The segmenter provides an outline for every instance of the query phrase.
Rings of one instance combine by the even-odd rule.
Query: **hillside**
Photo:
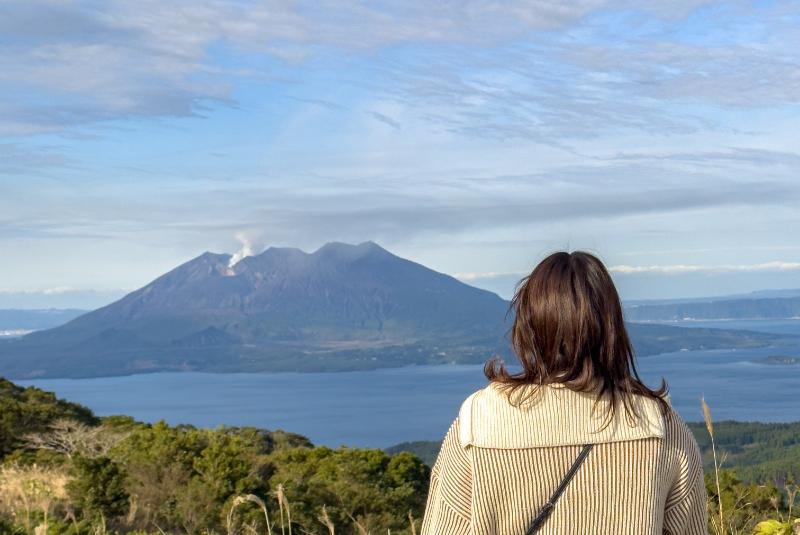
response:
[[[479,363],[496,354],[507,356],[508,302],[493,294],[392,254],[371,241],[356,245],[330,243],[310,254],[294,248],[270,248],[231,266],[231,255],[204,253],[109,305],[83,315],[63,325],[10,340],[0,340],[0,374],[15,378],[104,376],[159,371],[247,372],[252,371],[340,371],[420,364]],[[780,335],[711,329],[687,329],[670,326],[632,324],[631,335],[640,356],[678,350],[764,346],[780,342]]]
[[[728,319],[775,319],[796,318],[800,317],[800,295],[789,297],[725,298],[701,301],[629,305],[625,307],[626,318],[631,321],[671,321],[688,319],[701,320]]]
[[[239,527],[245,523],[252,533],[285,532],[284,504],[290,503],[293,532],[318,533],[320,512],[324,506],[327,518],[346,533],[354,515],[374,533],[403,533],[410,513],[421,518],[431,471],[423,462],[408,453],[392,456],[380,450],[316,447],[305,437],[291,432],[244,427],[197,428],[187,425],[171,426],[162,421],[148,425],[124,416],[96,418],[88,410],[32,387],[22,388],[0,378],[0,534],[41,533],[133,533],[244,533]],[[266,514],[272,523],[258,525]],[[255,501],[263,510],[249,506],[248,501]],[[236,522],[237,530],[231,529],[231,520]],[[280,506],[275,497],[283,497]]]
[[[790,289],[771,289],[757,290],[745,293],[727,294],[714,296],[692,297],[661,298],[651,299],[633,299],[624,301],[623,306],[625,308],[644,305],[660,305],[711,302],[737,300],[743,300],[800,297],[800,288]]]
[[[34,387],[24,388],[0,377],[0,460],[19,446],[19,441],[25,434],[46,431],[53,422],[60,419],[66,419],[78,421],[87,424],[97,424],[99,421],[88,408],[57,398],[52,392],[46,392]]]

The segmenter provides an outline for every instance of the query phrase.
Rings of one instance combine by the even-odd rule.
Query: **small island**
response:
[[[759,360],[760,362],[768,364],[777,365],[795,365],[800,364],[800,357],[795,356],[781,355],[773,355]]]

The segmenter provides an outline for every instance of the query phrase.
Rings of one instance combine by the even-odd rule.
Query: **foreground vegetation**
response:
[[[164,423],[143,424],[126,417],[97,418],[87,409],[32,387],[22,388],[0,378],[0,534],[191,533],[333,534],[337,533],[411,535],[419,532],[430,472],[429,466],[409,451],[315,447],[304,437],[289,433],[248,428],[197,429],[190,426],[170,426]],[[800,524],[793,524],[797,488],[793,483],[793,472],[780,463],[749,463],[770,452],[796,452],[800,431],[791,425],[767,432],[756,424],[717,423],[713,445],[709,442],[713,468],[707,475],[711,529],[716,534],[757,533],[764,535],[791,535]],[[739,440],[741,449],[730,447],[730,458],[746,462],[735,471],[719,467],[724,449]],[[799,464],[796,456],[787,462],[796,469]],[[758,450],[747,446],[754,441],[762,445]]]
[[[412,534],[411,522],[419,529],[430,469],[410,452],[391,456],[381,450],[315,447],[300,435],[247,428],[196,429],[190,426],[170,426],[164,423],[143,424],[126,417],[96,418],[86,409],[31,387],[24,389],[0,379],[0,533],[68,533],[73,535],[105,532],[196,533],[264,533],[291,526],[295,533],[330,533],[329,525],[341,532]]]

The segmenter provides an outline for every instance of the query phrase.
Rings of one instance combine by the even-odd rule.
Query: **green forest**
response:
[[[434,442],[407,443],[385,451],[377,449],[316,447],[306,437],[286,432],[247,428],[199,429],[191,426],[141,423],[124,416],[98,418],[90,410],[33,387],[24,388],[0,378],[0,534],[180,533],[229,534],[262,533],[333,534],[337,533],[409,535],[419,533],[430,472],[429,466],[439,445]],[[707,480],[710,516],[719,518],[719,504],[723,505],[725,532],[711,526],[713,533],[790,534],[790,506],[795,505],[800,449],[800,424],[764,424],[724,422],[715,425],[716,448],[724,467],[715,475],[712,458]],[[705,425],[691,424],[706,457],[712,454]]]

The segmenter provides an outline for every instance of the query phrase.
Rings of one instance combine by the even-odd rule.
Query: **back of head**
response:
[[[667,388],[663,380],[659,390],[650,389],[641,381],[635,365],[634,352],[625,326],[620,299],[608,271],[598,258],[586,252],[557,252],[544,259],[518,286],[511,304],[515,317],[510,336],[512,346],[522,366],[520,373],[511,373],[496,359],[488,362],[485,368],[486,377],[511,393],[524,386],[560,383],[574,391],[595,393],[597,397],[606,396],[613,412],[621,401],[630,417],[635,414],[632,396],[640,395],[657,400],[665,411],[667,407],[665,400]]]

